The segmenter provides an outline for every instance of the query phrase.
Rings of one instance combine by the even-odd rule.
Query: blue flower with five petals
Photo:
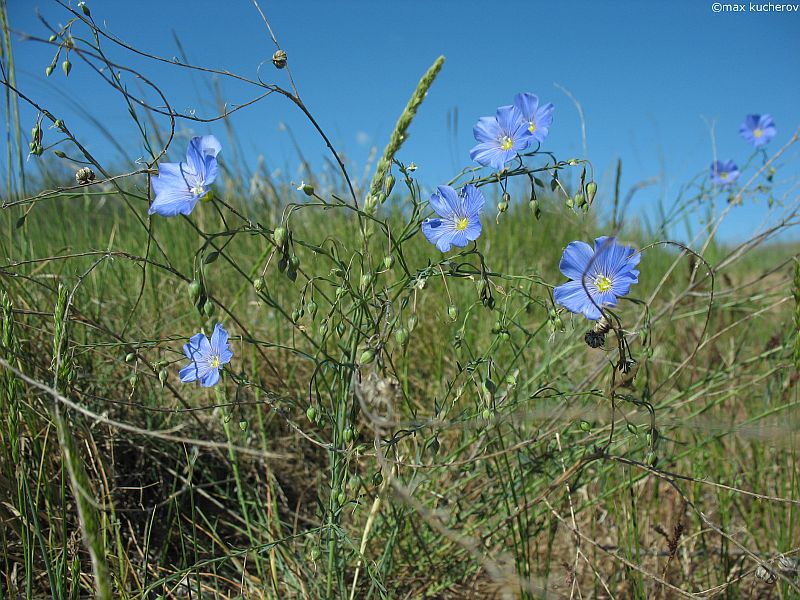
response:
[[[553,120],[554,105],[551,103],[540,105],[538,96],[531,93],[520,93],[515,96],[514,101],[514,106],[518,108],[521,113],[533,140],[543,142],[547,136]]]
[[[566,247],[559,265],[560,271],[572,280],[555,288],[554,293],[555,301],[574,313],[583,314],[587,319],[596,320],[602,316],[601,307],[616,307],[618,297],[628,294],[632,285],[638,282],[639,271],[636,269],[641,257],[640,253],[630,247],[616,243],[616,238],[603,236],[595,240],[594,250],[584,241],[573,241]]]
[[[755,147],[759,147],[766,144],[776,135],[777,131],[775,124],[771,116],[767,114],[761,115],[752,114],[747,116],[745,120],[740,127],[739,132],[743,138]]]
[[[439,217],[425,219],[422,225],[422,230],[427,239],[443,252],[449,251],[452,246],[463,247],[480,236],[482,229],[480,217],[485,201],[483,194],[478,188],[468,183],[462,189],[460,195],[450,186],[438,186],[438,191],[431,195],[430,204]]]
[[[497,108],[496,117],[481,117],[473,129],[474,137],[479,143],[470,150],[470,158],[481,164],[499,170],[520,151],[528,147],[532,136],[527,122],[518,107],[509,105]]]
[[[710,176],[712,180],[712,183],[721,187],[728,187],[732,185],[740,175],[740,171],[732,159],[727,161],[715,161],[711,164],[710,171]]]
[[[221,368],[230,361],[233,355],[228,342],[228,332],[217,322],[210,341],[203,333],[196,333],[183,348],[184,353],[191,362],[182,368],[179,373],[181,381],[185,383],[199,380],[202,386],[211,387],[219,381]]]
[[[159,165],[159,175],[151,181],[156,195],[149,209],[149,214],[156,213],[165,216],[186,215],[190,214],[197,202],[210,194],[210,186],[216,179],[218,172],[217,155],[222,147],[214,135],[191,138],[187,152],[186,163],[163,163]]]

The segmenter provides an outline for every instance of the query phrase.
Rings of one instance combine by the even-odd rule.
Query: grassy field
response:
[[[92,184],[72,184],[78,163],[44,154],[26,195],[9,185],[0,213],[0,565],[0,598],[610,598],[800,598],[800,487],[797,378],[800,286],[796,243],[769,241],[797,223],[793,187],[779,203],[785,217],[777,229],[741,244],[718,244],[709,224],[688,246],[666,242],[664,234],[616,214],[620,193],[602,191],[586,211],[579,209],[584,161],[558,161],[542,153],[525,155],[530,166],[510,170],[510,205],[499,212],[506,180],[482,172],[466,171],[487,193],[483,232],[477,242],[443,255],[419,231],[430,207],[413,170],[396,161],[401,139],[430,82],[422,79],[372,180],[353,181],[353,195],[336,170],[305,174],[316,186],[306,194],[262,169],[248,174],[223,160],[214,200],[199,203],[189,217],[147,216],[153,169],[112,180],[113,168],[89,160],[98,177]],[[553,303],[552,287],[564,282],[557,265],[567,243],[614,233],[642,252],[639,282],[617,307],[603,347],[590,349],[584,336],[595,325]],[[198,330],[209,334],[217,322],[228,330],[234,355],[216,388],[181,383],[182,347]],[[677,199],[669,223],[708,217],[715,191],[702,182]],[[732,194],[726,211],[770,195],[771,160],[753,171],[762,179]],[[79,143],[63,125],[57,130],[80,152]],[[385,204],[363,205],[381,191],[389,197]]]

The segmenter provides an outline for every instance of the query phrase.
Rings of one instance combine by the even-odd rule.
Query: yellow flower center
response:
[[[528,128],[530,133],[534,133],[536,130],[536,126],[535,122],[531,121],[529,122],[529,126]]]
[[[214,355],[210,358],[209,363],[212,368],[219,368],[220,364],[220,357],[216,355]]]
[[[756,128],[753,132],[753,134],[755,138],[759,138],[763,135],[763,131],[759,128]]]
[[[501,139],[501,143],[500,146],[502,150],[507,151],[512,149],[513,145],[513,141],[509,136],[505,136]]]
[[[594,283],[599,292],[606,292],[610,290],[612,286],[611,280],[607,277],[603,275],[598,275],[595,280]]]
[[[719,178],[724,180],[728,178],[728,173],[726,172],[720,172],[719,174]]]
[[[465,217],[463,217],[456,219],[455,224],[455,226],[456,230],[461,231],[465,230],[468,227],[469,223],[469,219]]]

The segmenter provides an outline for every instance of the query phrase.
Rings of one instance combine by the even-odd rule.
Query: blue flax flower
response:
[[[594,250],[584,241],[573,241],[566,248],[562,256],[559,267],[561,272],[572,280],[555,288],[554,293],[555,301],[574,313],[583,314],[587,319],[596,320],[602,316],[601,307],[616,307],[618,297],[628,294],[632,285],[638,282],[639,272],[636,268],[642,256],[632,248],[617,243],[615,238],[603,236],[595,240]]]
[[[189,215],[198,201],[209,196],[211,184],[215,181],[218,173],[217,155],[221,149],[221,145],[214,135],[199,137],[193,137],[190,142],[185,163],[160,163],[159,168],[159,176],[151,180],[156,196],[149,209],[149,214],[157,213],[164,216]]]
[[[481,117],[473,129],[474,137],[479,143],[470,150],[470,158],[481,164],[499,170],[520,151],[529,146],[532,135],[528,127],[528,122],[517,107],[509,105],[497,108],[496,117]]]
[[[759,147],[766,144],[776,135],[777,131],[772,117],[769,114],[759,115],[752,114],[747,116],[745,120],[740,127],[739,132],[743,138],[755,147]]]
[[[211,387],[219,381],[221,367],[230,361],[233,355],[228,342],[228,332],[217,322],[210,341],[203,333],[196,333],[182,349],[191,362],[182,368],[179,373],[181,381],[185,383],[199,380],[202,386]]]
[[[710,176],[714,184],[723,187],[727,187],[733,184],[739,176],[740,172],[732,159],[727,161],[715,161],[711,164],[710,171]]]
[[[515,96],[514,101],[514,106],[518,108],[526,122],[528,131],[532,134],[532,139],[542,143],[546,137],[553,120],[554,105],[550,103],[542,105],[539,104],[539,99],[536,95],[529,93],[520,93]]]
[[[482,229],[480,217],[485,201],[484,197],[481,191],[473,185],[467,184],[462,189],[459,195],[451,186],[438,186],[438,191],[431,195],[430,204],[439,217],[425,219],[422,225],[422,230],[427,239],[443,252],[449,251],[452,246],[463,247],[480,236]]]

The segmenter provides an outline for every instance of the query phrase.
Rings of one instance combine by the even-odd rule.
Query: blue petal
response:
[[[480,235],[482,231],[482,224],[478,215],[471,217],[469,223],[467,227],[463,232],[467,241],[473,241],[477,239]]]
[[[443,217],[450,218],[460,215],[461,209],[461,200],[455,189],[449,186],[441,185],[437,187],[439,197],[443,204],[442,203],[443,212],[437,211],[438,214]]]
[[[205,181],[207,172],[206,155],[203,150],[202,142],[203,138],[199,137],[193,137],[191,140],[187,149],[187,164],[189,165],[189,169],[195,173],[201,181]]]
[[[500,137],[501,133],[500,127],[495,117],[481,117],[473,128],[473,135],[478,142],[487,142],[496,140]]]
[[[215,157],[209,155],[205,157],[205,168],[204,166],[205,174],[203,180],[204,186],[208,186],[212,184],[216,179],[218,174],[218,163]]]
[[[534,120],[539,102],[539,98],[535,95],[531,93],[518,93],[514,99],[514,105],[522,114],[526,121],[530,121]]]
[[[563,253],[559,266],[561,273],[572,280],[581,281],[593,257],[594,253],[591,247],[586,243],[582,241],[572,241],[566,248]]]
[[[179,373],[180,378],[183,383],[191,382],[206,377],[210,371],[216,371],[206,361],[198,362],[193,361],[181,369]]]
[[[212,353],[220,357],[225,349],[228,348],[228,332],[218,323],[217,323],[212,334],[210,345],[211,347]]]
[[[220,371],[216,368],[211,368],[205,375],[200,378],[202,387],[210,387],[214,385],[219,382],[220,376]]]
[[[206,135],[201,138],[200,143],[201,150],[204,155],[209,156],[216,158],[217,154],[221,151],[221,145],[217,138],[213,135]]]
[[[542,106],[537,110],[534,123],[536,123],[537,130],[541,128],[548,129],[552,124],[553,118],[554,106],[551,102]]]
[[[191,360],[197,360],[207,356],[211,353],[212,349],[207,337],[202,333],[197,333],[189,339],[189,342],[183,346],[184,354]]]
[[[505,155],[508,154],[500,149],[497,141],[490,141],[477,144],[470,152],[470,158],[475,161],[484,166],[490,167],[498,170],[502,169],[506,161]]]
[[[506,134],[510,136],[521,128],[526,127],[527,123],[519,109],[512,105],[502,106],[497,109],[497,121],[502,131]]]
[[[602,316],[602,313],[589,296],[580,281],[570,281],[554,288],[554,297],[555,301],[574,313],[583,314],[587,319],[596,320]]]
[[[179,214],[189,215],[192,211],[197,202],[198,197],[193,195],[189,190],[184,190],[172,188],[167,188],[158,192],[148,211],[149,214],[158,214],[168,217],[175,216]]]
[[[462,190],[463,204],[467,217],[472,217],[481,213],[485,204],[485,198],[481,190],[472,184],[466,184]]]

